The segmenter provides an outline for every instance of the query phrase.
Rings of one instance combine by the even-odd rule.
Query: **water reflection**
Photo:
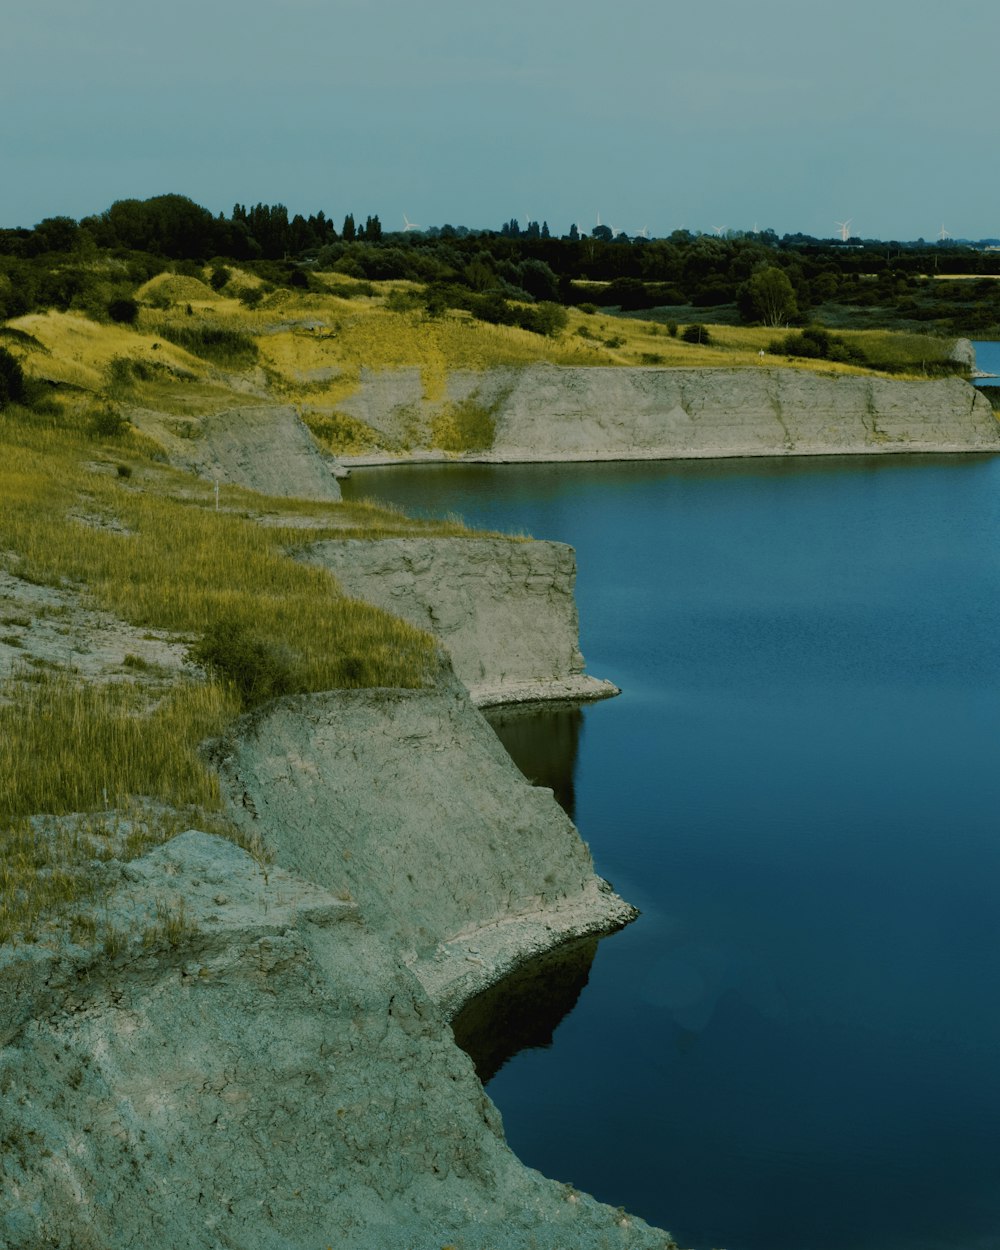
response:
[[[589,937],[568,943],[539,957],[470,1002],[455,1019],[452,1026],[456,1042],[472,1058],[479,1078],[485,1086],[508,1060],[522,1050],[551,1047],[556,1028],[575,1006],[588,981],[599,938]]]
[[[525,707],[503,707],[484,709],[484,714],[505,748],[526,778],[534,784],[552,789],[557,800],[572,820],[575,813],[575,794],[574,781],[579,747],[583,729],[583,712],[579,706],[567,704],[551,705],[533,704]]]

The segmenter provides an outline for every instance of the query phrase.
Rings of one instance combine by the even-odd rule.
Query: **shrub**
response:
[[[106,404],[92,411],[88,424],[89,431],[94,437],[103,438],[119,438],[129,433],[131,426],[129,420],[117,408],[110,404]]]
[[[820,325],[811,325],[799,332],[791,333],[770,343],[768,348],[774,353],[794,357],[810,359],[825,359],[846,363],[863,365],[868,362],[863,350],[846,342],[842,337],[831,333]]]
[[[17,358],[5,348],[0,347],[0,410],[11,404],[22,403],[26,400],[26,384],[22,368]]]
[[[223,618],[212,623],[201,639],[191,650],[192,659],[232,686],[245,709],[274,698],[300,690],[303,684],[291,652],[276,642],[255,633],[237,621]]]
[[[209,281],[212,288],[216,291],[221,291],[229,281],[231,276],[231,272],[226,266],[217,266],[212,269]]]
[[[131,298],[118,298],[110,301],[107,306],[107,312],[112,321],[124,324],[135,325],[138,319],[139,307],[137,301]]]
[[[691,323],[684,328],[681,335],[682,339],[686,342],[694,344],[708,344],[710,341],[710,334],[707,327],[699,323]]]
[[[545,301],[524,310],[519,320],[524,329],[549,337],[557,337],[566,326],[568,319],[568,315],[565,308],[555,302]]]

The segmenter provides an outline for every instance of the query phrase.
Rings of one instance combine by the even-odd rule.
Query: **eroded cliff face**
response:
[[[340,469],[337,460],[321,452],[293,406],[249,403],[245,406],[192,418],[178,418],[139,408],[130,412],[135,424],[164,447],[174,465],[207,479],[249,488],[265,494],[328,501],[342,498],[337,478]]]
[[[113,958],[72,947],[49,959],[54,991],[0,1040],[0,1247],[10,1250],[63,1246],[87,1250],[310,1250],[329,1245],[385,1250],[423,1246],[645,1248],[669,1246],[669,1237],[523,1167],[504,1144],[500,1120],[439,1012],[358,907],[276,867],[264,868],[231,843],[191,830],[140,860],[115,868],[121,878],[106,900],[104,916],[124,936]],[[0,978],[7,992],[16,984],[18,952],[6,950]]]
[[[261,838],[283,867],[357,903],[366,923],[385,936],[447,1014],[530,956],[575,936],[617,928],[636,915],[594,872],[589,850],[550,792],[526,782],[464,691],[455,682],[450,688],[414,691],[345,691],[281,701],[244,720],[220,750],[219,771],[236,820],[247,833]]]
[[[340,406],[390,440],[398,440],[418,451],[429,448],[433,418],[449,403],[474,402],[493,417],[495,433],[491,448],[467,454],[471,460],[582,460],[857,453],[1000,450],[1000,429],[988,401],[964,380],[902,381],[876,377],[818,375],[801,369],[768,367],[737,369],[573,368],[543,365],[476,373],[458,370],[449,376],[447,398],[433,403],[424,399],[418,370],[362,373],[360,389]]]
[[[447,649],[455,672],[479,706],[544,698],[594,699],[618,693],[612,684],[586,676],[578,642],[578,617],[574,595],[576,568],[574,549],[561,543],[451,538],[368,541],[326,541],[310,547],[306,558],[331,570],[347,593],[377,605],[434,634]]]

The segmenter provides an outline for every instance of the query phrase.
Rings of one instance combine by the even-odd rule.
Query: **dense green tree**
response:
[[[782,326],[798,315],[798,308],[792,283],[787,273],[777,266],[765,264],[757,268],[738,293],[738,302],[741,314],[747,321],[759,321],[770,327]]]
[[[80,231],[79,225],[74,219],[62,216],[44,219],[35,226],[33,233],[33,253],[60,252],[71,252],[78,242]]]

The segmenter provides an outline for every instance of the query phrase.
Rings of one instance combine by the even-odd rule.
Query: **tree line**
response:
[[[807,323],[815,309],[838,303],[893,318],[980,333],[1000,322],[1000,253],[947,243],[938,244],[819,240],[801,234],[778,237],[773,231],[719,236],[679,230],[664,238],[616,236],[604,225],[583,233],[574,223],[564,236],[554,236],[546,222],[508,220],[496,231],[446,225],[429,230],[385,231],[377,215],[358,218],[349,212],[339,226],[323,212],[290,215],[285,205],[235,205],[230,215],[214,214],[181,194],[117,201],[102,213],[76,221],[67,217],[48,217],[30,229],[0,229],[0,317],[9,318],[34,308],[83,306],[98,254],[120,266],[122,288],[142,282],[169,263],[176,265],[236,262],[259,270],[268,281],[307,285],[309,272],[317,267],[364,280],[408,279],[425,287],[428,308],[466,307],[478,315],[500,315],[500,302],[591,304],[633,312],[663,308],[728,309],[730,317],[777,326]],[[934,277],[947,274],[966,278],[964,283],[935,283]]]

